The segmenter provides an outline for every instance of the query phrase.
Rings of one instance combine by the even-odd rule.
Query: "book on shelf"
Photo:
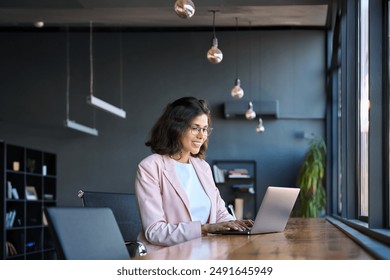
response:
[[[229,170],[228,175],[229,178],[250,178],[250,177],[249,173],[247,169],[232,169],[234,170]]]
[[[12,198],[12,189],[13,189],[11,181],[7,181],[7,198],[10,199]]]
[[[53,194],[49,194],[47,193],[43,195],[44,199],[49,200],[53,200],[54,199],[54,195]]]
[[[12,198],[17,199],[19,199],[20,198],[18,192],[16,188],[12,188]]]
[[[49,225],[48,224],[46,216],[44,211],[42,211],[42,224],[45,226]]]
[[[14,256],[18,254],[17,250],[16,249],[12,243],[8,241],[6,243],[6,256]]]
[[[6,216],[5,227],[8,229],[13,227],[16,215],[16,210],[12,210],[8,212],[7,211]]]
[[[225,170],[221,169],[216,165],[213,165],[214,177],[215,183],[224,183],[225,181]]]
[[[11,182],[9,181],[7,181],[7,199],[19,199],[19,195],[17,189],[13,187]]]

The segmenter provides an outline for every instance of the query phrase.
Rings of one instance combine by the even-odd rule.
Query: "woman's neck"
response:
[[[190,153],[186,154],[180,153],[172,155],[169,157],[179,162],[184,163],[189,163],[190,155]]]

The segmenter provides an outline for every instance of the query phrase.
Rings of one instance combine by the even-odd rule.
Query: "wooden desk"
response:
[[[170,247],[166,247],[154,252],[149,253],[143,257],[139,257],[136,259],[151,260],[170,260],[174,259],[203,260],[207,259],[224,260],[232,260],[236,259],[247,260],[259,260],[263,259],[270,260],[317,260],[328,259],[332,260],[349,259],[374,259],[367,252],[342,232],[325,219],[311,219],[291,218],[288,223],[284,232],[280,233],[263,234],[248,236],[226,235],[211,235],[193,240]]]

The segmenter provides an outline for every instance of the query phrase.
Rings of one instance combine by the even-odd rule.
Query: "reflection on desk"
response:
[[[145,256],[136,258],[140,260],[150,260],[154,259],[167,260],[179,259],[190,260],[232,260],[236,259],[247,260],[265,259],[270,260],[317,260],[326,259],[331,260],[366,259],[374,259],[366,251],[325,219],[321,218],[311,218],[307,219],[299,218],[290,218],[288,223],[284,232],[254,235],[249,236],[231,235],[210,235],[173,246],[160,249]]]

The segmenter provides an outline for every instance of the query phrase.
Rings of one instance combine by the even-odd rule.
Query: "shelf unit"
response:
[[[212,167],[214,180],[227,206],[230,204],[234,206],[236,198],[242,198],[244,201],[243,214],[243,218],[248,219],[255,219],[257,207],[256,198],[256,193],[257,189],[256,184],[256,161],[252,160],[214,160],[212,163]]]
[[[11,260],[55,259],[56,257],[54,246],[43,212],[43,208],[56,206],[57,195],[56,162],[56,156],[55,154],[0,142],[0,168],[1,172],[0,183],[2,185],[1,198],[2,204],[0,212],[2,219],[0,235],[2,243],[0,251],[1,258]],[[33,186],[35,190],[36,199],[31,199],[26,196],[26,186]]]

